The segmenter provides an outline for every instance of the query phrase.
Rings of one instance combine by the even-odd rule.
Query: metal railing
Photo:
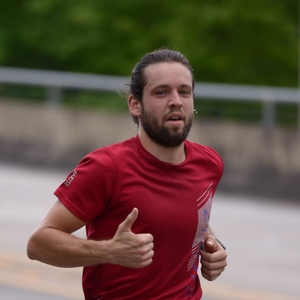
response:
[[[4,67],[0,67],[0,83],[9,84],[40,86],[44,87],[47,91],[45,99],[49,105],[56,105],[60,103],[61,99],[61,91],[66,88],[73,89],[77,89],[103,91],[110,91],[114,92],[124,89],[125,84],[129,82],[129,77],[102,75],[96,75],[56,71],[51,71],[27,69]],[[298,127],[300,132],[300,90],[296,88],[285,88],[262,86],[234,85],[230,84],[220,84],[195,82],[195,99],[229,100],[242,101],[254,101],[263,103],[262,120],[262,124],[267,127],[272,127],[275,123],[275,109],[276,103],[289,103],[298,104]]]

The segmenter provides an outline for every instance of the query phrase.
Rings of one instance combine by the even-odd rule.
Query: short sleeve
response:
[[[104,212],[112,198],[119,192],[118,178],[119,176],[116,164],[111,153],[104,148],[95,151],[84,157],[75,169],[69,174],[64,182],[58,187],[54,193],[63,204],[76,216],[83,221],[88,223]]]

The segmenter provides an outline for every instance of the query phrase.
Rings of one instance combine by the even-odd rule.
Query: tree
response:
[[[15,0],[0,3],[0,64],[6,66],[73,71],[80,72],[124,75],[128,75],[138,59],[145,53],[161,47],[170,47],[186,54],[195,70],[196,81],[270,85],[283,86],[298,86],[298,1],[255,0],[251,1],[227,0],[195,1],[163,0],[128,1],[118,0],[85,1],[55,0]]]

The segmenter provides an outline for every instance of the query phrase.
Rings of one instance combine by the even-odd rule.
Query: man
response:
[[[138,125],[138,135],[126,141],[96,150],[85,157],[55,192],[58,199],[41,224],[30,237],[27,248],[29,258],[38,260],[51,265],[61,267],[74,267],[83,266],[83,287],[85,299],[201,299],[202,291],[197,273],[199,259],[201,255],[201,271],[204,278],[212,281],[219,276],[226,266],[227,252],[213,235],[209,227],[209,219],[213,195],[223,172],[223,162],[215,151],[210,148],[185,140],[191,127],[194,113],[193,100],[194,81],[191,67],[183,54],[167,49],[163,49],[146,54],[132,71],[128,106],[133,119]],[[86,225],[87,240],[75,237],[71,233]]]

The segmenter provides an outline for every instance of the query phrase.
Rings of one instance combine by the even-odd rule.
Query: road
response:
[[[242,196],[216,193],[210,224],[218,237],[226,244],[228,251],[228,267],[221,277],[213,282],[202,281],[204,292],[203,300],[293,300],[300,299],[300,237],[299,233],[300,223],[300,204],[291,203],[282,198],[282,203],[264,199],[259,199]],[[83,299],[81,288],[81,269],[60,269],[29,260],[26,255],[26,244],[30,234],[42,219],[54,201],[53,191],[64,179],[67,174],[63,172],[16,166],[0,163],[0,291],[1,299],[13,300],[17,299],[70,300]],[[75,234],[79,236],[84,236],[83,229]]]

